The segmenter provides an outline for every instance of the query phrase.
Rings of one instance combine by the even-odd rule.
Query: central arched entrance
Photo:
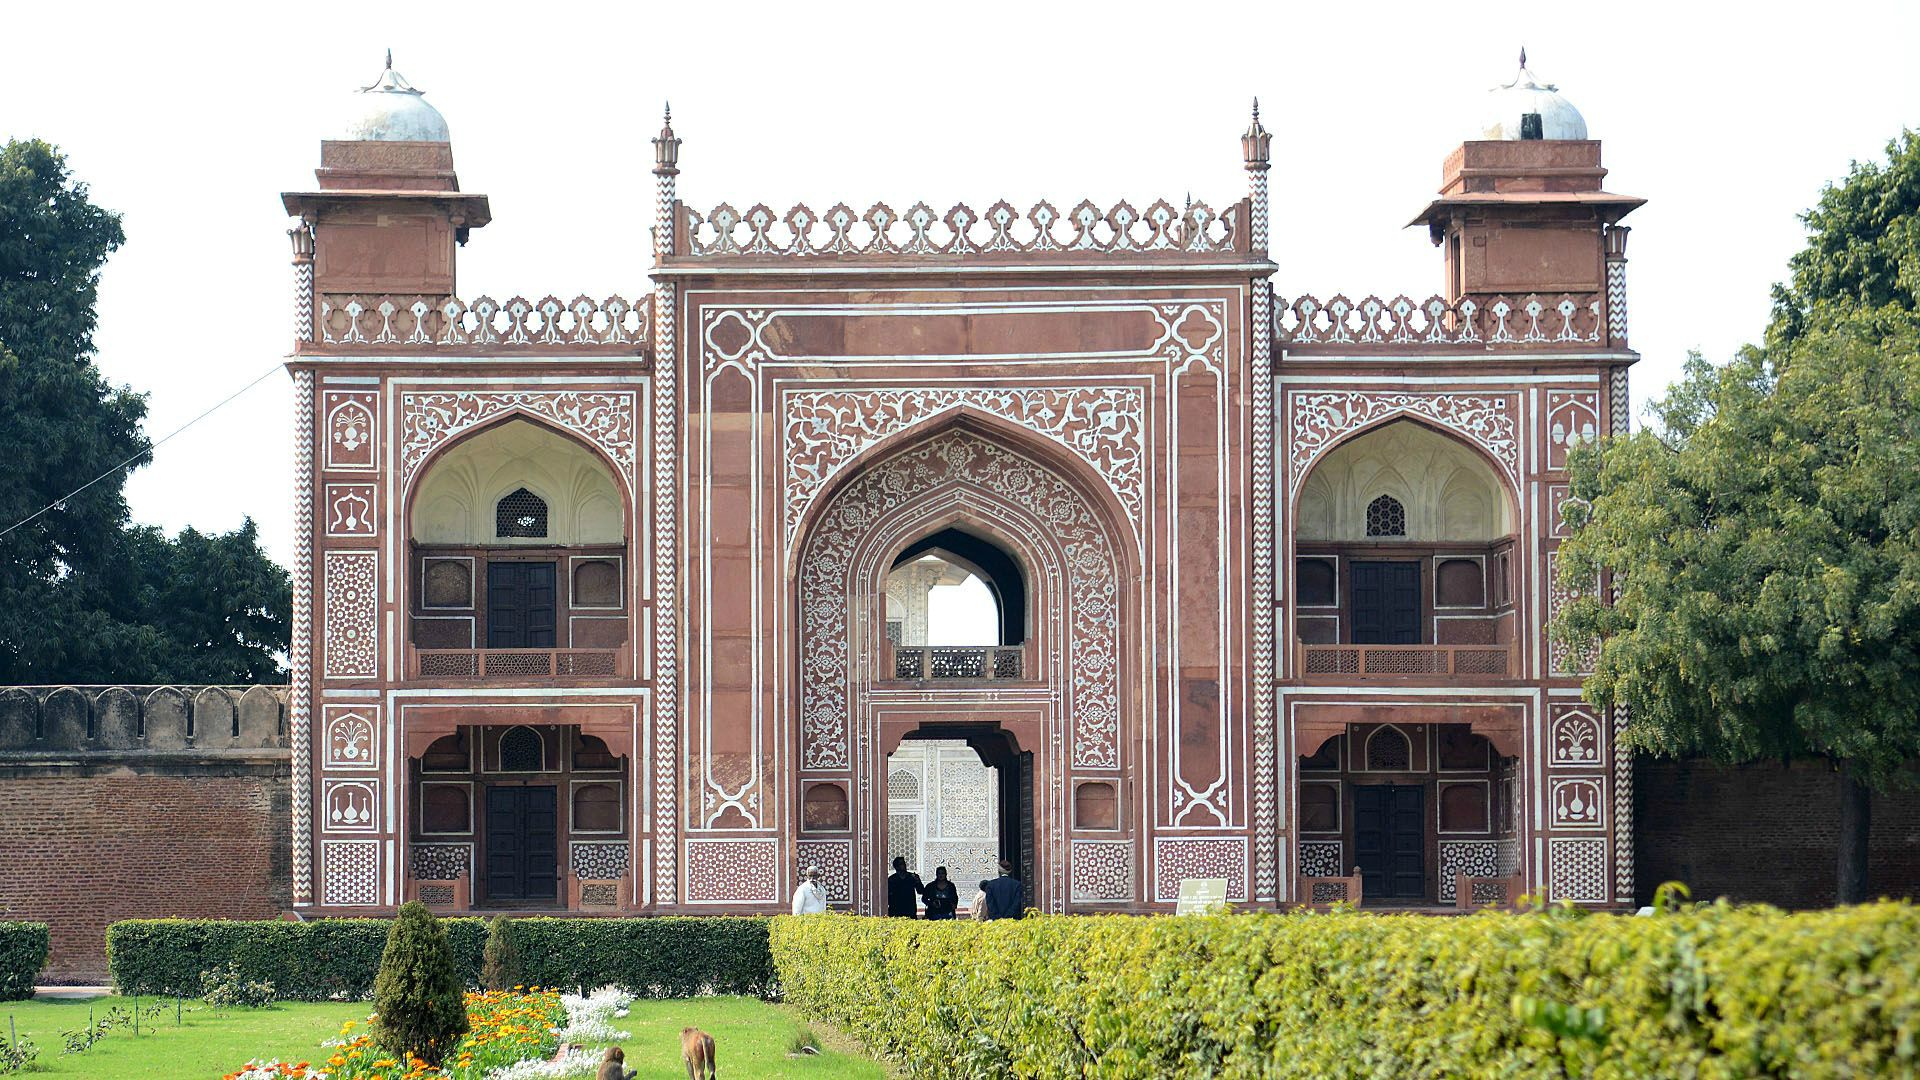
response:
[[[850,900],[860,912],[879,908],[888,853],[888,756],[900,745],[933,738],[963,740],[994,770],[995,844],[1025,881],[1030,902],[1044,910],[1065,911],[1074,804],[1088,787],[1087,804],[1112,806],[1098,832],[1109,844],[1132,835],[1124,803],[1139,787],[1126,782],[1136,767],[1130,656],[1138,641],[1120,612],[1132,567],[1110,491],[1057,448],[997,422],[966,416],[875,449],[804,521],[795,572],[798,599],[797,718],[803,839],[826,842],[833,831],[807,828],[804,808],[846,794],[847,815],[815,815],[814,821],[844,820],[852,858]],[[906,621],[898,587],[889,596],[889,581],[928,554],[983,580],[996,595],[995,640],[970,647],[903,645]]]

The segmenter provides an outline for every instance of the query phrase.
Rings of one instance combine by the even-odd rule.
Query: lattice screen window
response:
[[[534,772],[543,770],[544,747],[542,737],[530,727],[514,727],[501,736],[499,751],[500,767],[503,772]]]
[[[1367,769],[1371,771],[1405,771],[1411,768],[1411,743],[1405,734],[1392,727],[1383,727],[1375,731],[1368,740],[1366,748]]]
[[[525,488],[519,488],[500,499],[496,506],[496,537],[543,538],[548,536],[548,508],[544,500]]]
[[[1404,508],[1398,500],[1389,495],[1381,495],[1369,504],[1366,511],[1366,536],[1406,536],[1406,517]]]
[[[921,797],[921,782],[914,773],[906,769],[895,769],[888,776],[888,797],[890,801],[918,801]]]

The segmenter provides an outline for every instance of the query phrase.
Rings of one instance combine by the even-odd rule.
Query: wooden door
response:
[[[1421,563],[1410,560],[1376,561],[1358,560],[1350,563],[1350,643],[1357,644],[1409,645],[1421,643]]]
[[[555,562],[498,562],[488,564],[487,599],[487,648],[556,648],[557,575]]]
[[[1361,868],[1363,899],[1418,900],[1426,896],[1424,862],[1426,843],[1424,816],[1425,788],[1419,784],[1357,785],[1354,790],[1354,860]]]
[[[558,850],[557,787],[550,785],[497,785],[486,788],[483,846],[484,876],[487,902],[496,906],[514,902],[552,903],[558,899]]]

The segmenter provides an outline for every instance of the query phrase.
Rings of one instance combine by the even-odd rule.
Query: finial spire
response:
[[[677,174],[677,164],[678,152],[681,141],[675,134],[671,126],[671,111],[670,102],[666,102],[663,112],[663,127],[659,135],[652,140],[656,153],[656,167],[654,171],[657,176],[671,176]]]
[[[1522,44],[1519,55],[1519,65],[1521,68],[1525,68],[1527,64],[1527,56],[1525,47]]]
[[[392,61],[392,51],[390,47],[386,50],[385,61],[385,70],[391,70],[393,66]]]
[[[1265,169],[1269,160],[1271,136],[1260,122],[1258,97],[1252,100],[1251,118],[1249,127],[1242,137],[1243,159],[1247,169]]]

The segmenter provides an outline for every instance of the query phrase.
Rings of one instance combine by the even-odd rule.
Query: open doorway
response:
[[[991,725],[940,725],[909,734],[886,760],[886,842],[881,877],[890,872],[893,858],[904,857],[910,870],[931,882],[938,867],[945,866],[960,895],[963,916],[981,881],[996,876],[1002,859],[1012,864],[1023,882],[1034,883],[1032,832],[1032,754],[1020,752],[1010,735]],[[1035,902],[1029,883],[1027,903]]]

